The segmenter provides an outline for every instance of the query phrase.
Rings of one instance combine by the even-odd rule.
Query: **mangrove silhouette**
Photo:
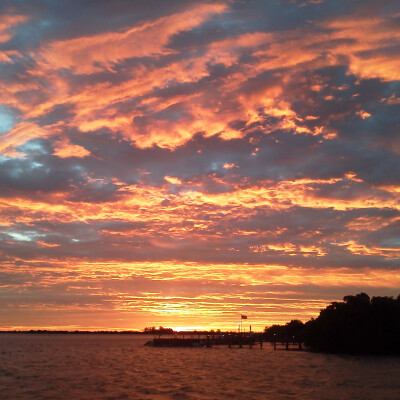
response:
[[[265,339],[272,341],[300,341],[314,351],[333,353],[364,354],[380,354],[384,355],[393,354],[400,354],[400,294],[395,300],[391,297],[370,297],[365,293],[343,297],[344,302],[333,302],[320,312],[319,316],[304,324],[300,321],[293,320],[285,325],[274,325],[265,329]]]
[[[299,320],[292,320],[284,325],[273,325],[270,327],[265,328],[264,335],[264,340],[272,342],[280,342],[284,343],[289,342],[302,342],[304,334],[304,324]]]

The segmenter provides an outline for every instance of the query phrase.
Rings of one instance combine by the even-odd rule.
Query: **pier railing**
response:
[[[256,333],[250,332],[246,333],[240,332],[241,333],[231,332],[232,333],[210,334],[205,334],[183,333],[171,335],[155,337],[152,342],[146,343],[151,346],[162,347],[208,347],[225,345],[230,348],[236,346],[240,348],[244,346],[248,346],[251,348],[254,346],[258,346],[262,349],[264,343],[270,343],[274,348],[274,350],[280,349],[293,350],[302,350],[302,343],[294,338],[290,338],[268,340],[262,333]]]

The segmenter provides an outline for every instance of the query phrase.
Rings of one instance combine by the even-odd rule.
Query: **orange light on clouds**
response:
[[[399,135],[400,113],[398,6],[384,0],[382,5],[358,2],[343,10],[337,1],[243,2],[221,0],[202,2],[129,2],[108,8],[92,4],[75,5],[63,0],[43,10],[39,4],[15,4],[0,16],[0,296],[5,306],[0,309],[0,329],[140,329],[149,326],[208,329],[235,329],[238,315],[248,315],[255,329],[263,329],[266,325],[313,317],[330,302],[363,290],[371,295],[398,296],[400,249]]]
[[[7,42],[12,39],[14,35],[12,31],[14,27],[18,27],[17,26],[22,24],[28,20],[27,16],[22,15],[2,14],[4,15],[0,15],[0,43],[3,42]],[[6,62],[8,61],[7,59]]]
[[[85,149],[84,147],[70,143],[69,140],[65,140],[58,142],[54,142],[55,147],[54,148],[54,155],[60,157],[60,158],[77,157],[84,157],[90,155],[90,152]]]
[[[310,287],[314,287],[315,293],[334,287],[343,287],[349,289],[361,287],[372,291],[377,285],[382,289],[396,290],[400,283],[398,274],[394,271],[363,269],[355,271],[348,268],[334,269],[307,269],[260,265],[229,265],[184,263],[120,263],[117,270],[112,262],[81,263],[78,259],[61,262],[51,260],[58,272],[57,276],[52,276],[53,268],[48,268],[48,261],[32,261],[26,267],[18,268],[18,274],[23,274],[35,267],[35,272],[30,272],[32,280],[23,286],[14,286],[21,291],[19,305],[11,308],[18,314],[30,313],[39,316],[47,311],[53,319],[53,314],[66,311],[73,316],[74,324],[83,328],[104,329],[108,326],[97,317],[97,326],[87,325],[86,316],[78,317],[87,307],[101,316],[112,312],[117,316],[124,316],[124,325],[114,325],[113,329],[134,329],[138,318],[142,324],[151,326],[160,320],[164,326],[176,326],[177,321],[185,321],[190,327],[194,321],[206,329],[214,328],[235,329],[235,319],[241,310],[251,315],[252,324],[257,330],[274,323],[285,323],[287,318],[311,318],[332,299],[329,294],[316,298]],[[50,302],[41,293],[52,291],[52,287],[65,289]],[[90,304],[79,304],[79,299],[90,294]],[[7,272],[17,272],[17,268],[9,266]],[[36,294],[29,295],[31,287],[36,287]],[[13,287],[2,284],[2,291]]]

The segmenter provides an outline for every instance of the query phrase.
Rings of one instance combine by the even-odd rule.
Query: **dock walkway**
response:
[[[273,341],[271,342],[264,339],[262,333],[237,333],[215,334],[206,335],[202,334],[176,334],[170,337],[156,337],[152,340],[148,342],[144,345],[158,347],[204,347],[223,346],[234,347],[236,346],[240,348],[247,346],[251,348],[254,346],[258,346],[262,349],[264,343],[269,342],[274,348],[274,350],[284,348],[287,350],[301,350],[302,346],[301,342],[298,342],[286,340],[281,342]]]

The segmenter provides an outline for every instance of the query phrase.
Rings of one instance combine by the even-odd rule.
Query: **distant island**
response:
[[[355,295],[344,296],[343,302],[333,302],[319,313],[319,317],[310,320],[304,324],[298,320],[293,320],[284,325],[274,325],[265,329],[265,339],[271,341],[285,341],[290,340],[303,342],[310,350],[331,353],[366,354],[377,355],[400,354],[400,294],[397,298],[376,296],[371,299],[365,292]]]

